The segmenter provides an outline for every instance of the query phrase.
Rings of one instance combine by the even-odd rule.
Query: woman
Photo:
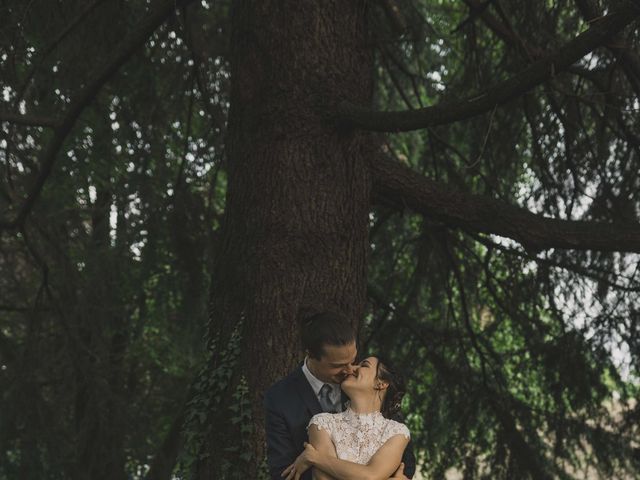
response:
[[[361,362],[341,384],[342,389],[350,399],[350,404],[346,411],[334,414],[322,413],[313,417],[308,425],[309,443],[305,443],[305,451],[282,473],[286,480],[297,480],[308,468],[313,467],[313,479],[318,480],[361,480],[388,479],[396,470],[400,464],[403,452],[409,441],[409,429],[403,424],[389,418],[397,412],[404,392],[402,379],[390,366],[388,362],[381,361],[376,357],[368,357]]]

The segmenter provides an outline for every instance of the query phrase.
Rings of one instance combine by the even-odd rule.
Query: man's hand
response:
[[[310,444],[305,442],[303,451],[296,459],[293,464],[292,464],[284,470],[281,476],[286,478],[284,480],[299,480],[303,473],[308,469],[315,464],[319,452]]]
[[[394,473],[392,477],[390,477],[390,480],[394,479],[397,480],[409,480],[404,474],[403,469],[404,471],[404,463],[400,463],[399,467],[398,468]]]

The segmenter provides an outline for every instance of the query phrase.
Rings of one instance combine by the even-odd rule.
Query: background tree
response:
[[[640,11],[634,1],[606,5],[586,0],[553,2],[324,1],[238,2],[97,2],[10,2],[3,4],[0,61],[2,80],[2,164],[0,382],[3,392],[0,476],[11,478],[170,478],[172,473],[199,478],[254,477],[264,452],[260,399],[265,388],[299,361],[296,320],[317,309],[340,308],[361,328],[362,349],[387,350],[413,377],[405,407],[425,475],[439,479],[453,466],[470,478],[579,478],[591,470],[608,479],[637,471],[638,282],[636,276],[640,247],[637,114],[640,79],[637,21]]]

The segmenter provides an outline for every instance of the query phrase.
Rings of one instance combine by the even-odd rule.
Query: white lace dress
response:
[[[407,438],[411,437],[407,427],[402,423],[387,419],[379,412],[364,414],[358,414],[348,408],[343,413],[323,413],[313,416],[308,425],[315,425],[320,429],[326,430],[335,446],[338,458],[363,465],[367,464],[379,448],[389,439],[395,435],[403,435]]]

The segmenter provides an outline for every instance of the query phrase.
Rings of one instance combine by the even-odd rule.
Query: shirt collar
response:
[[[339,384],[324,382],[319,379],[312,374],[307,365],[308,356],[305,359],[302,368],[304,374],[312,388],[317,397],[318,396],[321,388],[326,383],[331,386],[332,390],[335,391],[340,389]]]

